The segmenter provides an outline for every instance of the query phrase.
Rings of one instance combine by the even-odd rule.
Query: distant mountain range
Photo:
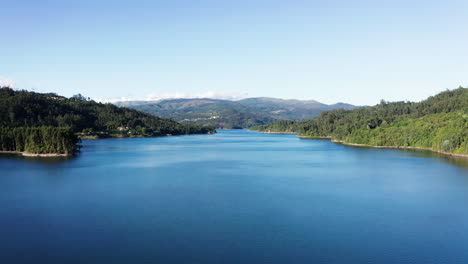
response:
[[[323,111],[337,109],[353,109],[358,107],[350,104],[340,103],[329,105],[312,100],[289,100],[265,97],[260,97],[256,98],[249,98],[236,101],[204,98],[200,99],[168,99],[157,101],[135,101],[117,102],[116,105],[132,108],[164,118],[170,118],[179,122],[201,125],[213,126],[217,128],[247,128],[253,126],[265,124],[280,120],[302,120],[311,118],[317,116]]]

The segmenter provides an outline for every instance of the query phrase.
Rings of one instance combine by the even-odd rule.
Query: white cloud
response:
[[[136,101],[139,99],[135,99],[124,97],[116,97],[108,99],[110,98],[105,99],[101,98],[94,99],[96,102],[105,103],[125,102],[132,101]]]
[[[176,99],[191,98],[189,99],[198,98],[198,99],[203,98],[219,99],[228,100],[239,100],[245,98],[249,95],[246,93],[227,93],[212,91],[196,94],[184,93],[177,92],[175,93],[152,93],[146,96],[146,98],[140,98],[118,97],[110,99],[96,99],[96,101],[106,103],[124,102],[135,101],[159,101],[165,99]]]
[[[147,100],[154,100],[169,99],[192,98],[207,98],[216,99],[233,100],[237,100],[242,99],[247,97],[247,93],[225,93],[213,91],[208,91],[208,92],[196,94],[182,93],[154,93],[150,94],[147,96]]]
[[[4,87],[8,86],[6,87],[14,88],[15,86],[15,82],[11,79],[0,76],[0,87]]]

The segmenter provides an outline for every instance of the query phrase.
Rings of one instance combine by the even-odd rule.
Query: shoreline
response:
[[[385,149],[402,149],[419,150],[428,151],[436,153],[454,157],[468,159],[468,154],[463,154],[447,152],[432,149],[432,148],[417,147],[407,146],[375,146],[366,144],[350,143],[344,141],[338,140],[331,140],[333,143],[345,145],[347,146],[364,147],[378,148]]]
[[[266,134],[297,134],[294,132],[269,132],[271,131],[265,132],[259,132],[261,131],[246,129],[249,131],[254,131]]]
[[[298,136],[300,135],[296,136],[302,139],[324,139],[331,140],[333,143],[332,137],[328,136],[318,136],[314,137],[304,136]]]
[[[116,139],[137,138],[156,138],[163,137],[180,136],[201,135],[212,135],[217,133],[215,132],[207,132],[209,133],[204,133],[184,134],[170,134],[152,135],[148,136],[144,135],[128,136],[120,136],[108,135],[104,137],[99,137],[99,135],[78,135],[78,137],[82,140],[88,140],[109,139]]]
[[[263,132],[261,133],[268,134],[295,134],[297,133],[291,132]]]
[[[431,152],[458,158],[468,159],[468,154],[464,154],[456,153],[446,152],[439,150],[435,150],[431,148],[418,147],[406,146],[377,146],[365,144],[351,143],[340,140],[333,140],[332,137],[328,136],[313,137],[307,136],[303,136],[297,135],[298,138],[305,139],[326,139],[336,144],[340,144],[348,146],[361,147],[377,148],[384,149],[402,149],[430,151]],[[269,133],[267,132],[262,132],[258,131],[258,132],[263,133]],[[286,133],[289,134],[291,133]]]
[[[72,154],[56,153],[33,153],[14,151],[0,151],[0,154],[12,154],[21,155],[25,157],[67,157],[72,156]]]

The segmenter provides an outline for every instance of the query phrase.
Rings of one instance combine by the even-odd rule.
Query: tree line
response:
[[[78,139],[71,129],[67,128],[53,127],[47,127],[0,127],[0,150],[5,151],[36,153],[40,154],[49,153],[72,154],[75,150]]]
[[[164,119],[135,110],[110,104],[99,103],[88,99],[79,94],[70,98],[66,98],[52,93],[44,94],[25,91],[18,91],[8,88],[0,88],[0,127],[31,127],[42,126],[69,127],[75,132],[81,132],[86,129],[88,131],[115,131],[118,127],[141,128],[145,128],[149,131],[154,131],[163,134],[171,134],[175,135],[213,132],[213,128],[181,124],[169,119]]]
[[[335,110],[323,112],[317,117],[309,120],[296,122],[277,122],[262,126],[255,127],[252,129],[264,132],[295,132],[299,135],[309,137],[328,137],[350,143],[365,144],[377,146],[419,147],[456,153],[468,154],[468,88],[459,87],[458,89],[444,91],[421,102],[387,102],[383,100],[377,105],[370,107],[363,107],[352,110]]]
[[[110,104],[105,104],[96,102],[79,94],[69,98],[52,93],[37,93],[23,90],[19,91],[6,87],[0,87],[0,126],[2,135],[0,145],[2,150],[11,150],[13,145],[17,149],[23,149],[23,146],[27,146],[24,151],[36,153],[44,153],[44,149],[53,152],[70,150],[69,146],[63,147],[62,141],[75,140],[75,135],[71,134],[91,135],[99,137],[126,136],[146,136],[196,134],[214,133],[214,129],[210,127],[204,127],[195,125],[181,124],[172,120],[161,118],[135,110]],[[20,137],[16,138],[11,136],[14,130],[29,141],[21,141]],[[48,134],[57,136],[58,141],[46,140]],[[68,136],[68,139],[60,138]]]

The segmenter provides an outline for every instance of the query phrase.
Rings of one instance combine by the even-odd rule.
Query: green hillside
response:
[[[267,124],[276,120],[264,114],[253,111],[250,108],[233,101],[209,99],[174,99],[172,100],[166,100],[156,103],[139,105],[131,107],[140,111],[167,118],[173,119],[185,124],[195,124],[205,126],[213,126],[219,128],[227,128],[227,129],[248,127],[260,124]]]
[[[336,110],[323,112],[316,118],[300,122],[275,122],[267,125],[254,127],[251,129],[266,132],[296,132],[299,136],[310,137],[329,137],[334,140],[342,141],[347,143],[394,147],[417,147],[453,153],[468,154],[468,89],[460,87],[454,90],[448,90],[419,103],[407,102],[396,102],[388,103],[384,101],[375,106],[358,108],[353,110]]]
[[[116,103],[117,105],[126,106],[145,112],[166,118],[170,118],[183,123],[213,126],[219,128],[246,128],[269,123],[279,120],[301,120],[310,118],[316,116],[321,112],[327,110],[340,108],[349,109],[355,108],[355,106],[341,103],[333,105],[327,105],[311,100],[304,101],[298,100],[288,100],[264,97],[250,98],[236,101],[211,99],[173,99],[154,102],[144,101],[133,101]]]
[[[106,104],[98,103],[79,95],[68,98],[51,93],[47,94],[36,93],[27,91],[17,91],[4,87],[0,89],[0,151],[16,151],[20,152],[34,150],[34,153],[46,153],[50,151],[61,153],[72,153],[77,139],[75,135],[83,137],[124,137],[192,134],[204,134],[214,132],[213,128],[178,123],[172,120],[158,117],[132,109]],[[55,140],[48,140],[55,137]],[[62,144],[65,141],[69,143]],[[75,142],[69,145],[71,141]]]

